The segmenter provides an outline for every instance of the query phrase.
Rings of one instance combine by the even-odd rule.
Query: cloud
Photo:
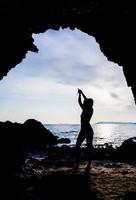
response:
[[[119,99],[119,96],[116,94],[112,92],[110,93],[111,97],[112,97],[116,99]]]

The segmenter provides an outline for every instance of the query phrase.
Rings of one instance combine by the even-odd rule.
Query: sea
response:
[[[136,123],[130,123],[132,122],[126,123],[114,122],[99,122],[91,125],[94,131],[94,135],[93,144],[95,147],[107,145],[106,144],[112,145],[115,148],[120,146],[124,140],[125,140],[131,137],[136,137]],[[68,138],[72,141],[68,145],[72,147],[73,146],[75,146],[77,137],[80,130],[80,124],[47,124],[43,125],[55,135],[60,137],[61,138]],[[82,145],[84,146],[85,144],[85,140]]]

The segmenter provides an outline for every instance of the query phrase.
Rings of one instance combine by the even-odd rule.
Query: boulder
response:
[[[116,154],[119,159],[127,161],[136,162],[135,151],[136,153],[136,137],[132,137],[124,141],[120,147],[118,149],[117,147],[117,151]]]
[[[0,142],[1,162],[1,171],[9,175],[13,174],[20,170],[20,166],[25,162],[26,155],[30,152],[32,152],[39,149],[43,146],[52,145],[57,144],[57,137],[55,136],[41,124],[42,123],[33,119],[29,119],[24,122],[24,124],[17,123],[13,123],[9,121],[4,122],[0,122]]]
[[[57,140],[59,144],[69,144],[71,142],[69,138],[61,138]]]

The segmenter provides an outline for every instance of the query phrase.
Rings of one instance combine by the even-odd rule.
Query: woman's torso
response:
[[[84,109],[83,110],[81,114],[81,127],[83,125],[88,126],[86,125],[91,125],[89,124],[93,113],[93,108],[92,107],[90,108],[86,109],[88,108]]]

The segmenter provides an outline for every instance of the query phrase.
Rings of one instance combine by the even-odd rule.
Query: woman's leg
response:
[[[87,144],[87,157],[88,163],[86,169],[88,171],[90,171],[90,166],[92,161],[93,153],[93,143],[92,145],[93,139],[93,134],[88,134],[86,138]]]
[[[80,156],[80,147],[83,142],[85,138],[85,134],[82,134],[84,133],[80,131],[77,139],[76,146],[76,162],[75,160],[76,164],[76,168],[78,168],[79,164]]]

